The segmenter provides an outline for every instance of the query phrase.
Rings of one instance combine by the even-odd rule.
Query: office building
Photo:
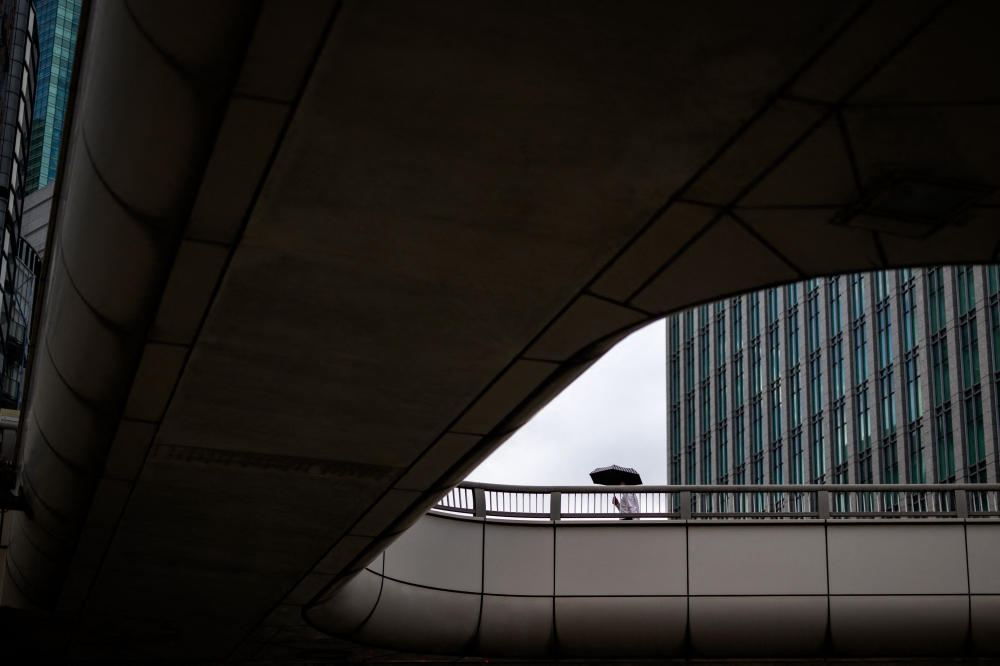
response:
[[[39,58],[31,138],[29,150],[23,217],[21,227],[22,238],[40,258],[44,258],[54,183],[62,141],[62,135],[81,8],[81,0],[40,0],[36,2],[38,30]]]
[[[739,484],[997,482],[997,413],[1000,388],[1000,277],[996,266],[960,266],[853,274],[805,281],[715,302],[667,318],[668,481],[672,484]]]
[[[38,0],[35,4],[37,15],[39,56],[31,138],[29,150],[26,195],[44,187],[55,179],[62,137],[62,131],[68,96],[81,7],[81,0]]]
[[[54,180],[57,168],[81,6],[80,0],[41,0],[36,3],[32,25],[37,25],[37,40],[31,31],[32,59],[21,95],[25,100],[25,121],[18,125],[22,140],[15,146],[18,182],[23,183],[21,188],[11,186],[13,207],[7,215],[11,241],[4,245],[5,260],[10,263],[11,273],[4,272],[5,280],[3,321],[4,359],[0,381],[0,408],[17,410],[20,405],[29,331],[36,284],[44,254]],[[10,2],[9,7],[29,7],[29,2]],[[18,57],[16,53],[7,59],[13,63]],[[17,71],[4,76],[21,76]]]
[[[5,201],[0,260],[0,283],[3,293],[0,315],[0,347],[3,356],[0,374],[0,408],[16,409],[20,401],[31,307],[38,261],[34,251],[21,240],[20,232],[27,167],[27,154],[32,116],[38,50],[34,7],[28,0],[5,0],[0,6],[0,19],[2,23],[2,46],[0,50],[0,99],[2,103],[2,116],[0,120],[0,193]]]
[[[40,0],[36,2],[38,29],[39,60],[28,164],[26,193],[21,231],[22,237],[40,257],[44,257],[53,190],[62,140],[62,135],[81,8],[81,0]]]

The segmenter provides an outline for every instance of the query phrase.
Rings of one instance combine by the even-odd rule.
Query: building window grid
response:
[[[954,483],[957,479],[954,450],[954,435],[951,402],[947,329],[947,316],[943,267],[927,269],[926,278],[929,327],[929,343],[931,354],[931,368],[934,408],[934,438],[936,477],[939,483]]]
[[[750,484],[759,485],[764,483],[764,457],[763,434],[762,389],[762,374],[760,308],[760,293],[752,293],[747,298],[748,302],[750,375]]]
[[[806,282],[806,325],[807,359],[809,387],[808,393],[809,405],[809,439],[811,458],[811,482],[816,483],[825,483],[826,462],[822,412],[822,358],[819,311],[819,280],[813,279]]]
[[[25,192],[29,193],[45,185],[54,179],[59,155],[77,31],[81,7],[81,0],[36,0],[39,47],[35,105],[34,103],[31,137],[27,161],[27,174]]]
[[[987,268],[987,303],[990,319],[990,338],[992,369],[993,375],[995,408],[994,415],[995,423],[1000,426],[1000,267],[993,265]],[[1000,433],[994,432],[994,438],[1000,438]]]
[[[876,348],[880,409],[882,464],[882,482],[891,483],[899,483],[896,425],[896,416],[892,343],[892,333],[889,274],[886,270],[872,274],[875,285]]]
[[[741,407],[734,411],[734,483],[738,485],[742,485],[746,484],[746,453],[745,418],[744,409]]]
[[[771,436],[770,441],[771,471],[771,483],[778,484],[784,483],[783,448],[782,431],[782,416],[780,387],[777,382],[772,385],[769,398],[770,408],[770,418],[769,427]]]
[[[686,484],[694,484],[697,482],[696,477],[696,439],[694,426],[695,418],[695,407],[693,393],[685,400],[686,436],[685,454],[686,464]]]
[[[830,368],[831,408],[831,439],[833,447],[833,482],[839,484],[848,483],[848,455],[846,433],[845,381],[843,339],[843,323],[840,278],[834,277],[827,280],[829,347],[828,359]]]
[[[921,434],[922,399],[919,382],[918,359],[918,330],[916,314],[916,285],[915,274],[912,269],[899,270],[898,276],[900,287],[901,315],[903,346],[904,400],[906,422],[905,431],[905,439],[908,462],[909,482],[914,483],[926,483],[926,475],[923,446]]]
[[[854,378],[855,445],[856,459],[856,478],[859,483],[874,483],[873,465],[871,443],[871,418],[868,380],[869,376],[868,367],[867,322],[865,303],[865,274],[857,273],[850,276],[850,296],[851,338]]]
[[[762,485],[765,481],[765,469],[763,397],[763,360],[761,350],[761,333],[760,292],[748,295],[750,366],[750,481],[751,485]],[[753,496],[753,506],[755,511],[765,511],[764,495],[759,493]]]
[[[728,485],[729,476],[728,443],[728,422],[724,419],[717,424],[717,449],[718,453],[717,460],[717,483],[721,485]]]
[[[781,343],[777,289],[715,303],[714,358],[710,346],[711,305],[698,309],[698,329],[694,329],[694,311],[670,317],[669,336],[671,483],[679,483],[683,459],[687,482],[724,483],[746,483],[748,461],[752,485],[766,482],[764,418],[768,420],[771,483],[784,483],[782,440],[784,425],[780,391]],[[802,445],[804,425],[809,429],[812,482],[825,483],[822,368],[823,346],[828,346],[833,452],[833,481],[847,483],[846,418],[854,411],[857,482],[874,483],[868,379],[864,273],[851,276],[848,315],[854,375],[852,410],[847,409],[844,341],[839,279],[824,280],[829,300],[829,345],[820,344],[819,280],[808,280],[804,286],[808,422],[803,424],[799,354],[798,285],[785,286],[786,364],[789,394],[788,428],[790,483],[805,483],[806,456]],[[986,481],[986,452],[973,267],[955,267],[955,274],[965,426],[967,477],[972,482]],[[926,270],[929,363],[933,393],[933,463],[937,482],[957,480],[950,396],[943,269]],[[897,271],[902,351],[904,442],[910,482],[926,483],[921,435],[922,402],[918,367],[919,349],[915,299],[916,271]],[[891,271],[871,273],[874,294],[876,381],[881,429],[882,477],[885,483],[899,483],[890,286]],[[1000,396],[1000,270],[993,265],[986,270],[991,370]],[[750,455],[747,461],[743,361],[743,299],[747,304],[750,354]],[[727,360],[733,364],[732,413],[728,412]],[[715,377],[716,412],[713,429],[711,377]],[[729,449],[729,423],[733,424],[733,450]],[[727,342],[727,323],[732,326],[732,340]],[[684,325],[683,345],[680,341],[681,321]],[[728,323],[726,303],[732,303]]]
[[[728,434],[727,416],[728,412],[726,358],[726,317],[725,302],[721,301],[716,304],[715,326],[716,330],[716,410],[717,414],[716,457],[716,482],[723,485],[728,483],[729,467]]]
[[[805,483],[803,450],[802,445],[802,419],[800,373],[795,365],[795,371],[790,374],[789,383],[790,409],[790,428],[789,432],[791,477],[793,483]]]
[[[789,377],[788,387],[789,405],[789,431],[788,435],[789,445],[790,481],[794,484],[801,484],[805,482],[805,467],[802,443],[802,406],[800,356],[798,292],[798,284],[793,283],[786,287],[786,361]]]
[[[767,293],[766,314],[768,349],[768,428],[770,436],[769,440],[770,476],[771,483],[778,484],[784,483],[784,476],[782,428],[782,407],[780,387],[781,371],[781,353],[779,295],[778,289],[770,289]]]
[[[962,363],[961,368],[966,434],[967,477],[969,483],[985,483],[987,479],[987,467],[984,420],[981,385],[981,373],[977,326],[977,315],[974,279],[974,266],[960,266],[955,268],[955,278],[958,300],[958,323]]]
[[[712,426],[711,411],[711,361],[710,310],[709,306],[704,306],[699,309],[699,329],[698,333],[699,349],[699,428],[702,452],[701,459],[701,483],[708,484],[712,483],[712,451],[711,430]]]
[[[764,483],[764,464],[762,403],[760,395],[751,399],[750,407],[751,413],[751,484],[759,485]]]
[[[680,320],[680,316],[672,316],[669,321],[669,332],[670,402],[670,483],[676,485],[681,484],[682,450],[681,419],[681,383]]]
[[[5,32],[10,60],[3,65],[13,105],[19,112],[6,120],[7,138],[3,140],[5,152],[10,158],[7,187],[8,199],[2,227],[2,265],[0,269],[0,286],[4,293],[0,305],[0,407],[17,410],[21,407],[25,344],[29,335],[30,299],[40,264],[36,254],[18,235],[28,174],[30,143],[29,138],[34,127],[37,68],[30,62],[38,63],[42,54],[38,47],[38,16],[30,9],[23,34],[12,16],[22,8],[15,5],[7,7],[5,15]],[[24,38],[23,50],[14,46]],[[49,31],[48,24],[41,27]]]
[[[743,354],[740,352],[735,355],[733,361],[734,372],[733,395],[733,402],[734,408],[739,408],[743,406],[745,399],[744,382],[745,378]]]
[[[874,476],[870,426],[870,404],[868,386],[861,386],[855,396],[855,403],[857,427],[856,445],[857,449],[857,478],[859,483],[874,484]]]
[[[733,464],[734,484],[741,485],[746,483],[746,446],[745,401],[745,376],[744,363],[743,302],[741,298],[732,299],[732,358],[734,378],[732,387],[733,399]]]

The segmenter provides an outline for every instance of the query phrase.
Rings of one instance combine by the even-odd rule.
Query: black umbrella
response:
[[[596,469],[589,474],[595,484],[604,485],[620,485],[624,483],[627,485],[642,485],[640,474],[635,469],[622,467],[615,465]]]

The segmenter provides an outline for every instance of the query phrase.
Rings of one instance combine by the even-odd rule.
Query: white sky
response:
[[[637,469],[645,484],[666,484],[666,394],[665,321],[659,320],[637,331],[619,343],[559,395],[467,477],[471,481],[525,485],[590,485],[589,472],[596,468],[614,464]]]

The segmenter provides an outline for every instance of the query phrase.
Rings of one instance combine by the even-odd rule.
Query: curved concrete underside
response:
[[[779,525],[750,521],[648,521],[640,523],[501,523],[428,514],[358,576],[306,611],[310,624],[335,636],[398,651],[525,658],[634,658],[1000,656],[1000,574],[994,561],[1000,542],[1000,522],[921,520],[858,524],[842,521],[792,521]]]
[[[80,78],[72,98],[69,143],[57,189],[45,308],[26,419],[22,487],[40,522],[15,524],[2,603],[57,610],[75,620],[75,633],[50,645],[80,658],[244,658],[323,653],[326,638],[303,627],[302,605],[367,565],[450,487],[621,337],[665,313],[730,294],[818,275],[920,264],[995,262],[1000,234],[997,194],[981,199],[963,218],[936,230],[855,218],[850,226],[833,222],[896,173],[989,186],[1000,184],[996,81],[1000,78],[999,5],[991,2],[564,2],[302,2],[217,3],[133,1],[108,1],[85,6]]]

